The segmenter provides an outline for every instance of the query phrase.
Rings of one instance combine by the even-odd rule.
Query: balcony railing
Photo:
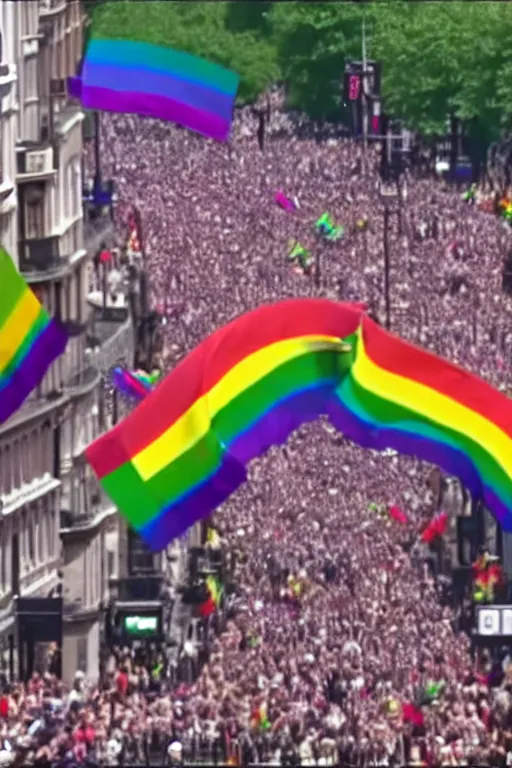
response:
[[[55,151],[53,145],[46,141],[27,142],[16,148],[17,181],[27,183],[34,179],[42,181],[46,178],[50,178],[55,174],[58,155]]]
[[[94,358],[95,364],[100,370],[104,372],[121,363],[126,365],[132,367],[134,359],[134,335],[132,322],[126,315],[123,322],[108,322],[100,321],[95,324],[94,333],[94,340],[99,348]]]
[[[56,236],[40,238],[19,241],[19,252],[20,270],[23,272],[43,272],[55,270],[65,265],[65,259],[61,257],[59,246],[59,238]]]
[[[70,505],[72,509],[61,508],[60,521],[61,529],[82,530],[90,527],[98,516],[104,511],[112,507],[112,503],[110,499],[98,485],[96,480],[91,478],[90,482],[86,484],[85,488],[80,488],[80,493],[90,493],[88,498],[90,505],[88,509],[75,509],[73,501]],[[73,494],[73,498],[78,504],[78,498]]]
[[[93,388],[93,387],[100,378],[100,374],[96,367],[88,366],[71,374],[66,383],[66,388],[75,391],[86,391]]]

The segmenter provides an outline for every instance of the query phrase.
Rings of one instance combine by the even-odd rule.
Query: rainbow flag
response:
[[[165,47],[130,40],[94,39],[88,44],[80,77],[69,79],[68,88],[71,95],[80,100],[84,108],[92,110],[131,113],[175,122],[203,135],[221,141],[227,140],[230,132],[235,99],[239,81],[238,75],[222,67],[195,56]]]
[[[30,393],[38,386],[51,363],[64,352],[68,338],[63,327],[51,318],[17,270],[6,250],[0,247],[0,423],[4,422],[19,408]]]
[[[350,439],[365,447],[380,450],[391,448],[403,454],[414,455],[440,467],[448,473],[457,476],[476,498],[481,498],[507,531],[512,529],[512,403],[506,396],[467,371],[433,354],[408,343],[389,333],[364,316],[353,340],[354,358],[349,374],[336,387],[327,409],[331,421]]]
[[[134,371],[130,371],[124,368],[118,366],[113,369],[112,374],[112,381],[116,389],[126,396],[138,401],[140,401],[150,393],[160,378],[160,372],[156,370],[149,374],[141,369]]]
[[[467,371],[394,337],[365,316],[363,305],[338,303],[323,299],[295,299],[261,307],[235,320],[206,339],[122,422],[87,448],[86,455],[107,494],[153,550],[160,550],[197,520],[207,516],[246,480],[246,465],[273,445],[283,443],[296,427],[325,413],[346,437],[367,448],[379,450],[392,449],[424,459],[459,477],[475,497],[481,498],[507,530],[512,530],[512,401]]]

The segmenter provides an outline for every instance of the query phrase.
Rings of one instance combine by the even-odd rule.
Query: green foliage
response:
[[[260,92],[280,78],[276,48],[266,28],[267,23],[263,14],[269,3],[253,4],[257,7],[246,17],[237,9],[246,3],[208,2],[172,2],[165,0],[145,0],[139,3],[128,0],[113,0],[95,8],[92,15],[92,36],[135,39],[160,45],[166,45],[204,57],[237,72],[242,76],[237,100],[242,103],[254,101]]]
[[[446,116],[451,113],[466,121],[481,139],[490,140],[496,138],[511,112],[505,101],[509,95],[502,90],[508,62],[508,42],[512,29],[512,9],[508,4],[488,3],[441,2],[437,3],[398,3],[390,6],[378,15],[372,42],[372,52],[384,65],[384,94],[388,111],[405,119],[411,125],[425,134],[444,133]]]
[[[92,6],[92,37],[124,37],[172,46],[213,60],[238,72],[241,77],[239,102],[252,102],[270,83],[286,81],[289,105],[305,111],[315,118],[340,118],[340,97],[345,60],[361,57],[361,37],[363,17],[366,25],[368,57],[380,60],[383,68],[383,88],[386,110],[427,135],[444,133],[448,114],[452,113],[464,120],[473,136],[483,142],[494,140],[502,130],[512,128],[512,61],[508,54],[512,32],[512,8],[510,3],[472,3],[445,0],[437,3],[414,3],[407,0],[377,0],[368,4],[333,2],[246,2],[242,0],[203,2],[156,0],[113,0]]]

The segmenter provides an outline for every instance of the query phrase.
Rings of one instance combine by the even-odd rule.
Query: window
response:
[[[107,550],[107,567],[109,580],[115,578],[116,574],[116,563],[115,554],[113,551]]]
[[[0,561],[0,591],[3,595],[6,591],[7,587],[7,541],[3,540],[1,548]]]
[[[42,437],[41,432],[38,428],[32,431],[30,444],[30,448],[32,452],[32,467],[33,477],[41,477],[43,473],[43,458]]]
[[[38,449],[34,446],[29,446],[28,435],[24,434],[21,440],[21,468],[22,474],[21,479],[22,483],[26,483],[30,482],[32,478],[31,467],[31,452]]]
[[[37,554],[39,563],[43,563],[46,562],[47,558],[45,547],[46,520],[45,519],[44,509],[42,507],[39,511],[37,525],[37,546],[38,552]]]
[[[47,559],[52,559],[55,555],[55,522],[54,517],[51,511],[45,503],[44,512],[43,512],[46,523],[46,529],[47,555]]]
[[[20,553],[20,558],[22,567],[22,571],[28,570],[28,544],[27,537],[28,527],[27,510],[25,506],[22,511],[21,515],[20,528],[20,538],[21,542]]]
[[[83,300],[82,293],[83,273],[81,265],[79,267],[76,274],[76,280],[75,284],[76,290],[76,316],[75,318],[77,323],[82,323],[83,313],[82,304]]]
[[[32,565],[34,565],[36,561],[35,544],[35,517],[34,510],[30,510],[26,516],[27,536],[27,552],[29,563]]]
[[[77,637],[77,657],[76,661],[77,663],[76,670],[86,673],[88,668],[87,659],[87,637]]]
[[[40,238],[44,237],[45,227],[45,196],[44,189],[36,185],[28,186],[25,195],[25,217],[26,224],[25,239],[34,238]]]
[[[88,607],[89,606],[90,584],[90,570],[89,566],[91,557],[91,548],[89,544],[83,556],[83,580],[84,588],[83,592],[84,598],[84,605]]]
[[[14,440],[12,448],[12,457],[13,479],[13,487],[18,490],[21,486],[21,463],[20,448],[20,444],[19,440]]]
[[[0,449],[0,495],[6,495],[10,494],[12,486],[11,473],[11,453],[9,445],[3,445]]]
[[[155,568],[155,562],[154,553],[147,548],[144,542],[140,537],[133,529],[129,528],[127,533],[128,537],[128,565],[129,575],[134,575],[154,572]]]

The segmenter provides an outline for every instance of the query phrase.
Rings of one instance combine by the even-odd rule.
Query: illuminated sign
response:
[[[124,628],[126,633],[135,636],[145,636],[157,633],[158,629],[158,616],[128,616],[124,618]]]
[[[349,80],[349,98],[352,102],[359,98],[361,85],[361,79],[359,75],[350,75]]]

